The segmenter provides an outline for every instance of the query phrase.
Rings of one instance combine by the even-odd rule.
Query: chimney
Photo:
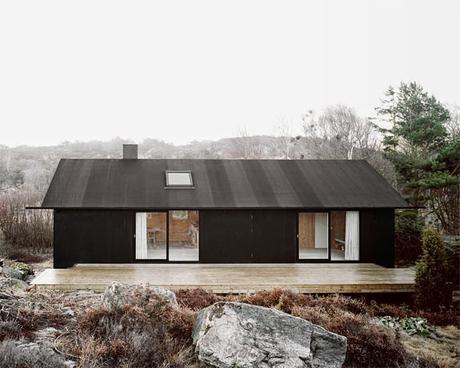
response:
[[[123,159],[137,159],[138,157],[138,145],[136,144],[123,144]]]

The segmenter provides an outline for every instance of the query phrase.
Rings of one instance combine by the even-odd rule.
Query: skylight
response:
[[[187,171],[183,170],[185,171],[166,171],[166,186],[169,187],[193,187],[193,181],[191,171]]]

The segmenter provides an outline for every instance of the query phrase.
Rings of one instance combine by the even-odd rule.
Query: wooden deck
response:
[[[119,264],[80,264],[71,268],[65,269],[47,269],[34,279],[32,284],[39,288],[74,289],[90,289],[99,290],[103,289],[115,281],[133,284],[142,284],[146,283],[174,290],[182,288],[201,288],[218,293],[244,293],[275,288],[284,288],[304,293],[395,293],[414,292],[414,271],[410,269],[387,269],[374,264]]]

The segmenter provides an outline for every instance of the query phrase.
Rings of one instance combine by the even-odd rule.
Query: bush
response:
[[[178,302],[180,306],[188,308],[195,311],[205,308],[221,300],[222,299],[215,294],[200,288],[194,289],[181,289],[176,292],[176,297]]]
[[[3,194],[0,198],[0,230],[2,231],[6,245],[6,255],[10,257],[11,253],[16,253],[22,249],[27,249],[36,252],[45,252],[52,248],[53,240],[53,229],[52,225],[53,221],[52,211],[48,210],[26,210],[25,207],[29,205],[35,205],[39,203],[41,195],[37,193],[22,193]],[[24,258],[19,260],[26,261]]]
[[[440,307],[450,304],[451,298],[451,291],[448,282],[448,269],[446,253],[441,235],[438,231],[431,227],[427,227],[423,234],[423,253],[421,259],[417,262],[416,269],[416,278],[415,293],[417,306],[424,309],[439,310]]]
[[[413,265],[422,253],[422,238],[423,220],[417,210],[404,210],[400,211],[396,211],[395,222],[395,251],[396,265],[403,266]]]
[[[195,315],[191,310],[174,308],[162,298],[143,289],[144,293],[135,293],[131,304],[116,310],[110,310],[103,308],[90,309],[79,318],[76,341],[81,343],[70,343],[66,350],[80,357],[81,366],[145,367],[146,366],[171,368],[176,367],[195,367],[197,362],[193,350],[191,336]]]

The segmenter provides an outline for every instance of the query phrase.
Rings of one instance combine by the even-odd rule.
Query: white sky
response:
[[[355,107],[362,115],[370,115],[389,84],[397,85],[401,80],[416,80],[445,103],[460,103],[460,0],[411,1],[397,0],[278,1],[230,0],[138,1],[58,0],[0,1],[0,144],[56,144],[66,140],[110,139],[116,136],[142,141],[146,136],[180,144],[196,139],[214,139],[236,135],[244,126],[250,134],[270,134],[281,121],[289,121],[296,127],[302,114],[310,109],[319,110],[330,104],[343,103]]]

